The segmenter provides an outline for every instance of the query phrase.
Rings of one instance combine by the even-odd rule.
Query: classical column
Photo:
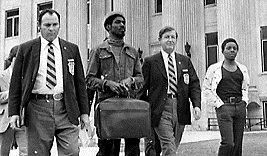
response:
[[[146,0],[131,0],[131,24],[132,34],[130,35],[132,38],[132,46],[136,48],[136,49],[140,48],[143,52],[142,58],[143,56],[143,58],[148,55],[149,55],[149,26],[148,22],[149,18],[149,12],[148,14],[149,8],[149,2]]]
[[[5,23],[5,18],[4,14],[5,14],[3,7],[2,8],[3,3],[4,2],[0,1],[0,24],[1,22],[0,29],[0,71],[4,70],[4,62],[5,58],[4,55],[4,44],[5,30],[5,26],[2,24]]]
[[[37,27],[32,27],[36,25],[33,25],[32,22],[32,18],[26,18],[28,17],[32,17],[32,12],[29,10],[32,10],[31,5],[32,7],[32,0],[26,0],[22,2],[24,3],[20,3],[21,7],[19,8],[20,10],[19,12],[20,16],[20,20],[19,25],[20,23],[19,29],[20,41],[21,43],[32,39],[33,37],[35,38],[32,33],[33,33],[33,29],[37,30]],[[23,18],[23,22],[22,20]],[[25,29],[26,28],[28,29]]]
[[[238,18],[237,23],[237,38],[239,46],[239,51],[238,55],[237,60],[246,65],[250,74],[250,85],[256,85],[258,71],[254,68],[258,66],[258,55],[255,55],[256,51],[257,43],[258,39],[256,26],[256,19],[255,0],[249,0],[251,1],[245,0],[238,0],[236,6],[236,10],[238,14],[237,17]]]
[[[61,34],[66,40],[76,44],[79,46],[80,53],[82,60],[84,71],[86,71],[87,65],[87,56],[88,52],[87,45],[87,1],[85,0],[71,0],[61,1],[57,0],[59,1],[55,1],[55,5],[54,7],[59,10],[60,13],[62,14],[61,19],[61,24],[62,30]],[[66,8],[63,7],[65,6]]]
[[[90,26],[91,24],[91,47],[94,47],[99,44],[102,43],[106,36],[105,31],[106,33],[104,26],[104,21],[106,14],[106,0],[92,0],[90,1],[91,5],[91,21]]]

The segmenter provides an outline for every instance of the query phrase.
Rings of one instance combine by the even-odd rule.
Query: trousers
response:
[[[221,141],[218,153],[218,156],[242,156],[242,145],[244,129],[246,118],[246,103],[245,101],[241,101],[237,103],[226,103],[220,107],[216,109],[216,113],[220,132],[221,136]]]
[[[51,99],[48,100],[44,99],[31,99],[26,110],[25,117],[25,121],[26,131],[28,138],[28,156],[51,156],[51,150],[55,136],[56,139],[58,152],[59,156],[79,156],[79,146],[78,142],[79,130],[78,126],[73,124],[69,121],[67,113],[63,101],[58,101]]]
[[[25,127],[23,127],[19,129],[14,130],[10,127],[8,127],[8,128],[5,132],[0,134],[0,155],[3,156],[9,156],[11,147],[13,142],[15,141],[14,139],[14,135],[16,140],[16,141],[18,145],[19,151],[19,156],[27,156],[27,141],[26,136]]]
[[[175,98],[167,98],[165,109],[162,114],[159,124],[156,128],[155,126],[154,129],[157,134],[160,141],[162,152],[162,156],[176,156],[177,154],[177,150],[181,140],[185,125],[183,125],[178,122],[177,109],[177,99]]]
[[[104,139],[99,139],[98,142],[99,152],[98,150],[97,156],[119,156],[120,151],[120,147],[121,139],[108,139],[110,140]],[[129,139],[125,139],[125,156],[140,156],[140,146],[139,148],[140,139],[138,138],[127,138]]]

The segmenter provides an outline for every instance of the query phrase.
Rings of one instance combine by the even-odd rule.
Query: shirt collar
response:
[[[57,36],[52,42],[54,47],[57,47],[55,48],[60,49],[59,41],[59,37]],[[42,49],[46,48],[46,46],[47,46],[49,42],[44,38],[41,36],[41,45]]]

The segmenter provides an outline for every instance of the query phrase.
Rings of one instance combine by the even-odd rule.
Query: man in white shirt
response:
[[[199,80],[191,61],[189,57],[176,53],[174,50],[177,43],[178,35],[174,28],[167,26],[160,30],[159,35],[159,39],[161,46],[161,51],[158,53],[144,59],[142,70],[145,82],[143,89],[141,91],[141,99],[148,101],[151,105],[152,125],[160,141],[162,150],[162,155],[167,156],[176,156],[177,150],[181,140],[185,125],[191,124],[190,100],[194,108],[194,112],[193,113],[196,120],[200,119],[201,113],[200,109],[201,105],[201,94]]]
[[[11,116],[11,127],[16,128],[20,127],[24,121],[28,138],[28,155],[46,156],[50,155],[50,151],[53,144],[53,139],[55,136],[57,142],[58,156],[69,155],[75,156],[79,155],[78,139],[79,131],[78,124],[91,130],[90,126],[89,115],[88,100],[86,92],[85,78],[81,59],[78,46],[72,43],[66,41],[58,37],[58,33],[60,28],[60,17],[59,13],[51,9],[47,9],[40,13],[38,20],[38,25],[41,33],[41,37],[29,41],[21,44],[16,59],[11,79],[9,97],[9,116]]]

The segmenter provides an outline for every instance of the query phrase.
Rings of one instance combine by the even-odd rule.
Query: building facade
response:
[[[163,0],[63,0],[0,0],[0,68],[2,71],[4,64],[4,59],[7,58],[10,49],[15,45],[34,38],[40,35],[37,28],[37,17],[40,11],[46,8],[52,8],[58,11],[61,15],[60,26],[61,24],[60,37],[75,43],[79,46],[85,70],[86,69],[89,50],[93,47],[102,42],[107,35],[103,26],[103,22],[105,15],[111,11],[119,11],[123,12],[126,18],[126,36],[125,41],[141,51],[143,51],[142,58],[151,55],[159,51],[160,47],[158,40],[158,33],[161,28],[167,25],[174,27],[177,31],[179,35],[176,52],[186,55],[190,55],[199,77],[202,83],[207,67],[211,64],[219,61],[223,59],[220,47],[223,40],[229,37],[235,38],[239,44],[240,49],[237,60],[248,67],[250,77],[249,100],[247,117],[252,118],[267,118],[267,112],[267,37],[267,0]],[[214,107],[202,105],[202,118],[198,121],[193,121],[193,128],[203,130],[207,129],[208,119],[215,117]],[[187,42],[190,46],[190,53],[185,52],[185,46]]]

